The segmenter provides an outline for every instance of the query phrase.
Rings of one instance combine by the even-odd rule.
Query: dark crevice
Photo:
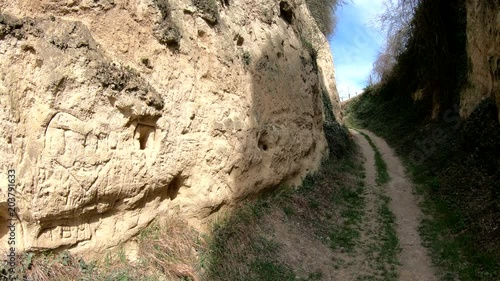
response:
[[[178,175],[172,179],[167,188],[167,196],[170,200],[174,200],[178,195],[180,189],[184,184],[185,179],[182,176]]]
[[[270,147],[267,138],[268,140],[268,136],[267,132],[264,131],[261,135],[258,141],[258,146],[260,150],[265,151],[269,150]]]
[[[137,124],[136,131],[135,129],[135,134],[139,134],[138,141],[139,141],[140,149],[144,150],[150,147],[148,143],[152,137],[154,141],[154,139],[156,130],[157,129],[153,126],[142,124]]]
[[[293,10],[289,3],[285,1],[281,1],[280,4],[280,17],[284,19],[288,24],[292,24],[293,22],[294,15]]]

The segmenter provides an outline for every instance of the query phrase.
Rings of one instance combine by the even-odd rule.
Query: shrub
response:
[[[154,3],[160,11],[162,18],[161,22],[155,27],[154,31],[154,35],[160,43],[166,45],[175,49],[178,49],[180,44],[180,40],[182,36],[178,27],[172,20],[171,15],[172,10],[170,4],[167,0],[154,0]]]
[[[337,20],[334,14],[334,12],[337,6],[347,3],[345,0],[306,0],[307,7],[309,8],[311,14],[315,20],[319,28],[325,36],[331,35],[335,29],[336,22]]]
[[[328,144],[329,150],[329,159],[340,159],[346,156],[351,153],[353,149],[352,140],[350,139],[348,130],[335,121],[326,121],[323,125],[324,134]]]
[[[155,30],[155,36],[161,44],[167,45],[167,46],[171,47],[178,48],[180,44],[181,34],[178,27],[173,23],[170,21],[166,21]]]
[[[154,0],[154,3],[158,8],[159,9],[162,16],[163,21],[164,20],[170,17],[171,13],[171,8],[169,3],[168,0]]]
[[[301,41],[303,46],[308,52],[311,58],[311,63],[312,61],[314,71],[317,73],[318,71],[318,67],[317,63],[318,53],[311,42],[305,38],[306,37],[301,36]]]
[[[246,50],[243,54],[242,59],[244,64],[248,66],[249,65],[251,64],[251,54],[247,51]]]
[[[201,17],[210,24],[216,24],[219,20],[219,13],[217,4],[216,0],[192,0],[197,9],[202,13]]]
[[[391,96],[411,95],[416,91],[422,89],[422,99],[431,107],[446,109],[459,101],[459,93],[464,84],[468,69],[466,42],[466,18],[465,0],[396,0],[394,6],[388,6],[386,12],[380,17],[380,24],[386,28],[388,37],[387,45],[375,63],[372,75],[386,88],[393,88],[386,93]]]

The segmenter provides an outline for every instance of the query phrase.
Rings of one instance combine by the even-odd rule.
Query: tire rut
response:
[[[389,145],[381,138],[366,130],[358,130],[369,136],[375,144],[387,165],[388,172],[391,178],[385,189],[385,195],[390,198],[389,206],[395,217],[396,227],[396,231],[401,249],[398,258],[399,262],[398,271],[399,280],[404,281],[438,281],[436,275],[426,248],[422,245],[422,241],[418,230],[423,215],[418,205],[418,198],[413,192],[413,185],[406,175],[404,167],[399,159]],[[367,142],[361,140],[362,136],[358,133],[354,132],[357,140],[367,158],[373,157],[373,149]],[[367,171],[375,168],[369,161],[367,167]]]

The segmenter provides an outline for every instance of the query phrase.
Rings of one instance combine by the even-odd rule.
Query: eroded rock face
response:
[[[477,1],[467,0],[467,50],[469,62],[469,82],[465,90],[461,93],[460,108],[460,113],[463,118],[467,118],[484,99],[490,98],[496,101],[497,108],[500,108],[500,4],[498,1]],[[498,117],[500,122],[500,112]]]
[[[330,55],[321,51],[318,62],[314,64],[312,55],[304,45],[304,40],[310,40],[314,46],[326,41],[315,25],[302,0],[287,1],[287,18],[281,16],[280,1],[226,1],[205,7],[198,2],[176,0],[88,1],[20,1],[1,1],[0,32],[0,178],[7,179],[7,170],[15,168],[18,182],[16,195],[19,220],[17,231],[18,249],[40,250],[70,247],[75,251],[100,251],[125,241],[137,233],[162,212],[176,210],[196,224],[211,214],[244,198],[280,184],[297,184],[303,176],[317,167],[327,149],[322,129],[323,117],[322,90],[332,97],[335,110],[339,108]],[[6,246],[7,195],[2,187],[0,221],[1,248]]]

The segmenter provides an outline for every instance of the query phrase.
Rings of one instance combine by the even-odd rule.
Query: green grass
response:
[[[378,265],[378,269],[381,273],[382,280],[387,281],[398,281],[397,266],[399,264],[397,256],[400,250],[398,237],[395,228],[395,217],[389,207],[390,197],[383,195],[383,190],[379,195],[379,200],[380,204],[378,209],[378,213],[382,229],[380,235],[379,233],[380,244],[373,247],[376,247],[375,251],[378,252],[377,261]],[[377,173],[376,182],[379,187],[385,188],[387,183],[391,180],[388,172],[387,165],[383,159],[381,154],[378,148],[370,137],[366,134],[362,132],[358,132],[365,137],[374,151],[375,164]],[[360,280],[379,280],[377,279],[371,279],[365,275],[365,279]]]
[[[390,198],[383,194],[383,190],[379,190],[378,198],[379,205],[377,210],[379,221],[381,228],[380,233],[376,233],[376,240],[369,247],[368,255],[377,257],[374,265],[381,276],[369,276],[365,275],[359,276],[357,280],[373,280],[398,281],[397,267],[399,263],[397,255],[400,251],[399,240],[396,232],[395,217],[389,206]],[[377,175],[376,180],[377,185],[381,188],[385,188],[390,179],[387,166],[378,148],[373,141],[367,134],[357,131],[364,136],[374,151],[374,158]],[[353,124],[351,119],[351,126]]]
[[[365,205],[364,198],[362,195],[364,190],[364,184],[357,183],[359,187],[355,189],[346,187],[340,188],[335,200],[335,205],[340,207],[339,212],[342,219],[338,228],[331,230],[329,234],[330,242],[330,247],[334,250],[340,249],[341,251],[351,253],[359,241],[360,237],[360,232],[359,225],[361,221]]]
[[[390,181],[390,177],[387,169],[387,165],[383,159],[381,154],[379,150],[370,137],[366,134],[362,132],[358,132],[361,134],[366,138],[370,145],[373,149],[375,154],[375,162],[377,174],[376,183],[380,186],[386,184]]]
[[[314,230],[318,238],[329,236],[332,248],[342,247],[346,249],[352,249],[359,237],[359,232],[354,226],[360,221],[361,213],[358,209],[362,208],[361,188],[352,191],[347,187],[336,189],[332,186],[331,193],[326,197],[326,201],[318,198],[318,191],[325,187],[322,182],[321,174],[306,176],[301,187],[297,190],[286,188],[252,203],[248,203],[231,216],[216,224],[208,243],[208,251],[204,253],[204,268],[207,274],[206,280],[308,280],[321,280],[322,272],[310,272],[306,278],[299,278],[293,269],[276,259],[280,254],[280,245],[268,239],[266,226],[262,222],[267,214],[272,213],[273,210],[283,210],[287,219],[293,222],[308,225]],[[327,220],[335,216],[334,212],[342,213],[342,220],[341,227],[333,220]],[[337,169],[344,165],[338,165]]]
[[[423,220],[419,229],[426,247],[432,249],[432,257],[433,263],[437,265],[442,269],[441,280],[446,281],[452,281],[457,279],[470,281],[477,280],[496,280],[500,274],[500,266],[490,254],[477,251],[472,242],[474,239],[470,233],[461,233],[466,227],[467,221],[465,216],[460,209],[450,210],[450,203],[442,199],[433,196],[440,185],[438,178],[434,176],[427,175],[416,167],[408,165],[415,181],[418,183],[417,192],[426,199],[419,205],[426,216]]]
[[[291,267],[277,257],[283,256],[281,245],[273,240],[273,228],[266,224],[269,214],[283,213],[284,223],[294,228],[300,225],[300,231],[308,232],[333,249],[338,249],[342,251],[352,251],[359,239],[359,224],[361,220],[364,203],[362,195],[364,186],[362,166],[354,145],[345,145],[349,150],[343,151],[342,156],[325,159],[319,171],[304,178],[301,186],[297,189],[281,187],[266,195],[237,209],[236,212],[216,224],[208,241],[207,250],[202,254],[203,260],[203,269],[206,273],[205,280],[322,280],[323,272],[314,271],[299,276],[296,268]],[[346,130],[339,127],[337,132],[347,134]]]
[[[344,251],[348,252],[352,252],[357,240],[359,240],[360,236],[359,230],[348,226],[345,226],[337,230],[332,231],[330,234],[330,241],[331,239],[330,247],[335,250],[340,248]]]
[[[251,266],[252,272],[256,272],[255,276],[247,280],[260,280],[279,281],[283,280],[284,281],[290,280],[291,281],[296,280],[296,275],[290,269],[283,265],[274,261],[256,259],[256,260],[252,261]]]
[[[398,281],[397,269],[397,265],[399,264],[397,255],[400,251],[399,240],[395,228],[395,217],[391,210],[389,206],[390,198],[384,195],[380,195],[380,199],[382,203],[379,207],[378,212],[381,219],[382,225],[382,243],[380,247],[380,254],[377,259],[380,264],[384,264],[387,265],[381,268],[382,272],[383,280],[391,280]]]
[[[202,255],[202,268],[205,272],[205,276],[206,280],[263,280],[263,278],[268,278],[265,280],[295,280],[296,276],[292,269],[286,265],[279,262],[277,258],[280,248],[280,246],[264,236],[265,231],[260,227],[259,222],[264,219],[265,214],[270,211],[272,198],[263,198],[254,202],[248,203],[240,208],[232,215],[215,223],[212,230],[212,234],[207,238],[208,244]]]

